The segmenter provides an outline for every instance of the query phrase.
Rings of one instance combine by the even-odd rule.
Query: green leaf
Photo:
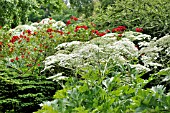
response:
[[[166,75],[170,76],[170,67],[163,69],[158,72],[158,75]]]
[[[80,93],[82,93],[88,90],[89,90],[87,83],[83,84],[85,85],[79,87],[78,89]]]
[[[79,106],[81,107],[77,107],[72,110],[76,111],[76,113],[89,113],[89,110],[85,110],[85,107]]]
[[[68,95],[66,95],[67,89],[61,89],[63,90],[58,90],[53,97],[53,98],[57,99],[64,98]]]

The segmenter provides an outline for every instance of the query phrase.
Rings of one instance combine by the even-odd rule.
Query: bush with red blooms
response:
[[[81,41],[86,41],[96,37],[101,37],[108,33],[117,33],[117,39],[119,39],[123,37],[122,33],[128,29],[124,26],[119,26],[110,30],[111,29],[107,29],[103,31],[101,31],[97,30],[95,23],[82,21],[78,18],[72,15],[68,21],[66,21],[66,28],[62,29],[53,28],[51,24],[48,25],[34,32],[29,29],[22,31],[24,32],[20,35],[15,35],[10,37],[13,37],[8,41],[2,42],[4,41],[0,41],[0,49],[4,55],[2,56],[5,56],[10,59],[10,62],[16,65],[15,63],[17,63],[18,67],[16,67],[20,70],[30,67],[37,66],[39,63],[41,67],[42,65],[41,64],[45,57],[55,52],[55,47],[59,44],[68,41],[80,40]],[[136,28],[136,32],[141,32],[144,30],[141,28]],[[7,37],[11,36],[7,33]],[[49,18],[49,20],[54,20],[51,18]],[[36,70],[36,67],[32,69]],[[16,61],[18,62],[13,62]],[[23,64],[18,64],[21,63]],[[31,64],[33,65],[28,65]],[[23,66],[25,65],[26,67]]]

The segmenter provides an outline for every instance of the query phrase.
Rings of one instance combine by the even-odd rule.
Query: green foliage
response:
[[[91,15],[92,15],[94,8],[94,4],[93,0],[70,0],[71,8],[72,8],[77,11],[77,12],[81,14],[85,14],[86,16],[87,17]]]
[[[75,9],[73,10],[77,11],[81,16],[82,14],[86,16],[84,17],[88,17],[94,14],[92,13],[95,13],[95,10],[98,5],[99,5],[104,9],[109,5],[114,3],[116,1],[114,0],[70,0],[71,8],[71,9]]]
[[[160,86],[152,87],[152,89],[143,89],[143,88],[149,81],[153,79],[154,78],[150,77],[149,80],[140,79],[142,75],[136,73],[136,75],[133,70],[134,69],[130,69],[131,71],[125,79],[124,78],[127,74],[124,73],[112,74],[109,78],[105,72],[105,76],[101,75],[101,74],[98,68],[86,68],[77,73],[81,75],[83,79],[78,80],[78,79],[73,77],[69,79],[65,85],[64,89],[60,90],[58,90],[54,96],[55,100],[50,102],[45,102],[44,105],[41,110],[40,110],[34,113],[54,112],[75,113],[82,111],[80,112],[90,113],[88,112],[94,113],[98,112],[107,113],[114,113],[135,112],[139,112],[143,113],[152,112],[158,112],[162,113],[165,112],[169,112],[170,101],[170,97],[169,95],[164,93],[165,89],[163,86]],[[116,72],[116,68],[114,67],[108,69],[113,71]],[[126,70],[126,67],[123,68]],[[128,77],[130,80],[129,82]],[[114,62],[112,65],[113,66]]]
[[[115,3],[115,0],[99,0],[102,8],[104,9],[108,7],[106,6],[108,6]]]
[[[1,0],[0,3],[1,4],[0,11],[0,26],[12,27],[13,28],[20,24],[24,24],[28,22],[29,21],[38,21],[44,18],[49,17],[54,14],[63,12],[62,11],[62,9],[65,9],[66,7],[63,1],[61,0],[31,0],[27,1],[23,0]]]
[[[136,1],[128,0],[115,0],[115,3],[109,6],[108,6],[106,10],[103,10],[99,7],[97,12],[91,17],[93,22],[96,23],[99,29],[111,28],[116,27],[120,25],[124,25],[130,30],[134,30],[136,27],[140,27],[144,29],[144,33],[148,34],[154,37],[160,37],[165,35],[165,34],[169,33],[170,25],[170,16],[169,18],[170,9],[169,11],[170,4],[169,0],[151,0],[153,1],[145,0],[134,0]]]
[[[28,113],[35,111],[39,108],[39,105],[38,104],[42,103],[44,101],[51,100],[56,90],[56,89],[60,89],[60,86],[54,82],[50,81],[51,80],[46,80],[46,76],[44,75],[36,75],[26,74],[21,76],[21,75],[14,70],[10,68],[4,68],[3,70],[1,65],[0,72],[0,111],[3,112],[9,111],[12,112],[12,111],[15,113],[17,112]]]
[[[70,19],[71,16],[79,17],[79,15],[82,15],[77,12],[76,11],[76,10],[69,8],[71,9],[67,8],[65,9],[60,13],[59,14],[55,13],[51,15],[52,18],[56,20],[60,20],[65,22]]]
[[[112,6],[108,6],[106,10],[99,10],[93,15],[92,19],[98,27],[94,27],[89,21],[89,23],[80,19],[76,20],[70,19],[71,23],[64,28],[56,27],[52,27],[54,20],[50,18],[48,24],[40,23],[40,30],[34,31],[30,33],[28,29],[24,30],[26,38],[21,37],[13,43],[9,43],[12,37],[10,33],[6,33],[2,30],[0,30],[0,97],[0,111],[5,112],[22,112],[29,113],[38,109],[40,103],[47,100],[41,110],[37,111],[37,113],[60,113],[65,112],[72,113],[86,113],[90,112],[94,113],[99,112],[110,113],[133,112],[143,112],[141,113],[156,112],[161,113],[166,112],[170,112],[170,94],[166,89],[169,85],[169,61],[168,57],[169,45],[167,38],[162,41],[168,43],[168,44],[161,43],[160,46],[167,45],[166,50],[160,55],[168,58],[161,57],[161,63],[168,63],[164,64],[167,69],[160,70],[157,74],[158,68],[153,69],[153,74],[149,74],[144,71],[140,73],[128,65],[130,63],[134,64],[139,63],[137,58],[131,59],[128,63],[123,65],[115,61],[117,60],[110,60],[106,63],[95,59],[95,61],[98,65],[82,68],[71,74],[69,69],[64,76],[60,75],[48,76],[55,71],[62,71],[68,68],[56,68],[44,74],[40,73],[44,67],[42,61],[48,56],[56,52],[55,47],[60,43],[73,41],[75,40],[86,41],[98,36],[97,34],[90,33],[95,29],[104,30],[106,27],[110,29],[119,25],[124,25],[131,30],[137,27],[143,27],[145,32],[147,32],[153,36],[158,36],[167,33],[169,28],[168,1],[158,0],[160,1],[153,0],[152,2],[145,0],[139,1],[137,0],[133,1],[124,0],[126,1],[116,0]],[[65,18],[60,20],[67,20],[73,14],[79,14],[70,9],[74,12],[69,12],[69,9],[63,11],[61,16],[55,13],[60,10],[62,5],[61,1],[33,1],[33,5],[28,5],[32,9],[41,8],[37,10],[37,14],[26,10],[22,14],[28,15],[23,18],[20,14],[21,10],[17,7],[23,7],[30,9],[27,6],[26,1],[19,0],[17,3],[21,3],[16,5],[15,2],[3,1],[3,7],[8,8],[14,5],[14,10],[10,10],[9,15],[0,8],[2,12],[3,18],[10,19],[8,24],[14,26],[21,22],[25,23],[29,14],[31,13],[29,19],[32,21],[36,21],[41,18],[48,17],[60,18],[64,17]],[[84,1],[83,7],[76,3],[81,2],[76,0],[75,5],[80,8],[79,13],[86,13],[86,15],[91,15],[94,8],[93,3],[89,1]],[[160,75],[164,80],[154,83],[158,86],[150,86],[151,88],[146,87],[146,85],[154,80],[159,78]],[[59,84],[57,84],[49,80],[46,80],[46,77],[55,79]],[[10,15],[19,15],[16,21],[12,20],[15,16]],[[123,55],[123,58],[127,59],[129,53]],[[147,79],[143,79],[143,74],[145,74],[149,77]],[[139,34],[135,33],[136,35],[129,37],[133,39]],[[118,33],[115,33],[116,36],[111,36],[111,38],[116,38]],[[121,38],[128,37],[123,33]],[[26,6],[22,6],[21,2],[25,2]],[[59,83],[64,88],[60,90]],[[107,1],[106,4],[114,1]],[[52,102],[52,95],[55,100]],[[34,15],[39,15],[35,19]],[[145,40],[145,35],[141,37]],[[105,8],[107,5],[101,6]],[[96,53],[99,57],[103,57]],[[64,77],[68,79],[60,79]],[[24,110],[29,108],[29,111]],[[73,77],[69,75],[76,75]],[[25,54],[24,58],[21,57]],[[158,84],[165,84],[163,85],[157,85]],[[130,35],[133,32],[129,32]],[[146,50],[149,50],[154,48],[151,48]],[[6,3],[9,5],[4,5]],[[57,89],[57,92],[54,94]]]
[[[55,31],[59,29],[52,27],[52,24],[39,24],[42,25],[40,30],[33,31],[29,27],[24,29],[22,25],[17,27],[18,28],[15,32],[25,32],[25,36],[28,40],[26,41],[20,34],[20,40],[22,40],[19,44],[18,39],[12,43],[10,41],[13,37],[12,33],[6,32],[2,29],[0,32],[0,43],[1,41],[0,50],[0,106],[0,111],[5,112],[22,112],[22,113],[26,112],[30,113],[31,111],[35,111],[40,106],[38,105],[44,101],[51,100],[53,95],[56,90],[60,89],[60,85],[55,83],[50,80],[45,79],[49,76],[47,72],[46,75],[42,74],[41,71],[44,67],[43,66],[43,61],[47,55],[48,56],[52,54],[56,51],[55,48],[58,44],[68,41],[79,39],[80,38],[78,36],[74,38],[74,30],[76,26],[69,25],[69,27],[65,29],[65,34],[63,35]],[[78,35],[83,34],[84,29],[81,33],[75,33]],[[55,21],[48,18],[49,22],[53,22]],[[70,36],[66,33],[69,31],[71,32]],[[88,33],[90,33],[90,29],[87,29]],[[11,58],[15,61],[10,62]],[[51,29],[53,31],[46,32]],[[29,111],[25,111],[25,109],[29,109]],[[51,35],[55,37],[50,38]],[[30,29],[31,33],[28,32]],[[88,38],[87,36],[84,38]],[[16,57],[18,58],[16,61]],[[69,73],[66,74],[69,75]]]
[[[39,8],[34,9],[37,11],[35,12],[31,12],[29,16],[29,21],[34,22],[40,21],[41,20],[45,18],[52,17],[55,15],[63,15],[61,14],[66,13],[62,11],[67,10],[67,8],[63,1],[64,0],[36,0],[39,5]],[[55,17],[54,19],[56,19]]]
[[[14,27],[21,23],[26,23],[28,20],[28,16],[31,11],[34,12],[34,10],[33,9],[38,7],[38,5],[36,1],[37,0],[31,0],[27,1],[23,0],[1,0],[0,3],[1,4],[0,11],[1,12],[0,15],[0,26],[8,25],[5,27],[12,27],[10,26]]]

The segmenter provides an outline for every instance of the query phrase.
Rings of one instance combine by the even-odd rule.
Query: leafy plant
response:
[[[91,15],[92,15],[93,10],[94,8],[94,4],[93,0],[70,0],[71,8],[72,8],[77,11],[77,12],[81,14],[85,14],[86,16],[87,17]]]
[[[37,10],[35,12],[31,12],[29,15],[29,16],[28,20],[32,22],[36,22],[41,20],[45,18],[52,17],[53,17],[53,19],[59,20],[56,18],[54,18],[54,15],[59,15],[57,16],[64,14],[66,9],[67,10],[68,10],[66,6],[63,1],[64,0],[47,0],[49,1],[45,0],[36,0],[39,7],[33,10]]]
[[[38,104],[39,104],[44,101],[51,100],[52,100],[52,97],[57,89],[60,89],[60,85],[53,82],[49,80],[46,80],[46,76],[44,75],[33,75],[29,73],[24,75],[22,75],[19,73],[14,69],[9,67],[7,68],[2,68],[2,64],[1,63],[0,70],[0,111],[3,112],[9,112],[13,113],[17,112],[28,113],[33,112],[40,108]],[[25,109],[29,109],[30,110],[25,110]]]
[[[24,24],[29,22],[27,21],[33,21],[31,22],[39,21],[44,18],[50,17],[54,14],[59,13],[61,13],[63,8],[64,10],[66,7],[63,1],[61,0],[42,0],[32,0],[28,1],[20,0],[1,0],[0,3],[2,7],[0,9],[1,12],[0,17],[0,26],[5,26],[8,30],[11,26],[13,28],[20,24]],[[11,8],[12,7],[14,8]]]
[[[48,102],[44,102],[42,109],[34,113],[53,112],[67,112],[71,113],[80,112],[80,111],[89,113],[90,112],[104,112],[108,113],[113,112],[149,112],[168,112],[170,103],[169,104],[170,96],[164,93],[165,89],[163,86],[158,86],[151,89],[143,89],[144,86],[151,80],[153,80],[151,76],[148,81],[140,78],[143,75],[137,74],[136,74],[131,69],[132,73],[127,74],[130,76],[130,80],[127,84],[127,78],[123,79],[122,78],[127,75],[122,73],[114,74],[113,74],[109,78],[105,72],[105,75],[103,76],[102,77],[98,68],[87,68],[79,71],[84,73],[80,73],[78,72],[82,77],[82,79],[78,80],[77,78],[71,77],[67,82],[62,90],[58,90],[54,96],[55,101]],[[113,67],[111,69],[115,70],[117,69]],[[114,62],[113,64],[110,66],[113,66]]]
[[[112,4],[109,6],[108,6],[106,10],[102,10],[99,6],[97,13],[91,17],[93,22],[97,24],[98,28],[102,29],[109,28],[118,27],[116,26],[122,25],[126,26],[129,30],[133,30],[137,27],[140,27],[144,29],[144,33],[151,35],[153,37],[159,37],[164,36],[164,35],[169,33],[169,23],[169,8],[170,4],[168,0],[152,0],[154,1],[144,0],[139,1],[137,0],[134,1],[128,0],[119,1],[121,0],[115,0],[114,4]]]
[[[12,27],[13,28],[19,24],[21,23],[25,23],[28,22],[28,18],[29,14],[32,10],[33,13],[34,11],[33,9],[38,7],[38,5],[36,1],[36,0],[25,1],[23,0],[1,0],[0,2],[1,6],[0,11],[1,12],[0,17],[0,26],[6,26],[6,28]],[[11,8],[12,7],[14,8]]]

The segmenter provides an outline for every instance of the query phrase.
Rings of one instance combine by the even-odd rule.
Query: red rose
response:
[[[107,33],[103,32],[99,32],[95,34],[98,36],[100,36],[100,37],[105,35]]]
[[[121,31],[122,31],[126,30],[126,27],[124,26],[119,26],[117,27],[121,29]]]
[[[85,25],[81,25],[83,26],[76,26],[75,30],[73,31],[77,32],[80,28],[82,28],[86,30],[89,28]]]
[[[18,57],[15,58],[18,62],[19,58]]]
[[[69,19],[76,21],[79,19],[74,16],[73,16]]]
[[[97,30],[91,30],[91,32],[96,34],[100,32]]]
[[[122,32],[126,30],[126,27],[124,26],[118,26],[117,28],[113,28],[112,31],[113,32]]]
[[[143,29],[141,28],[136,28],[136,32],[143,32]]]
[[[70,34],[72,32],[68,32],[65,34]]]
[[[12,62],[14,62],[14,59],[9,60]]]
[[[51,16],[49,19],[52,20]]]
[[[86,30],[88,29],[88,27],[84,25],[80,27],[83,28]]]
[[[52,28],[48,28],[47,31],[48,32],[52,32],[54,30]]]
[[[0,46],[3,45],[3,44],[0,40]]]
[[[28,29],[28,30],[25,31],[30,35],[31,35],[31,30]]]
[[[19,37],[17,36],[13,36],[11,40],[9,41],[12,43],[13,43],[19,39]]]
[[[71,25],[71,21],[69,20],[67,20],[66,23],[67,27],[70,23]]]

